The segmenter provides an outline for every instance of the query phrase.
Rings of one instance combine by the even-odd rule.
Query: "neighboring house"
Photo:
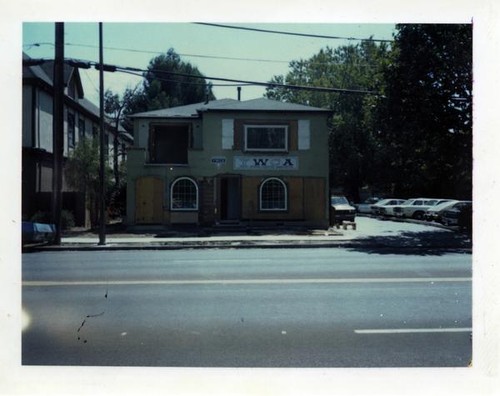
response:
[[[329,227],[329,176],[327,110],[301,105],[280,102],[262,98],[246,101],[227,99],[134,114],[134,146],[128,151],[127,176],[127,222],[128,226],[188,224],[214,225],[226,223],[253,224],[297,224],[315,227]]]
[[[30,66],[23,66],[22,112],[23,116],[22,131],[22,214],[23,220],[28,220],[37,212],[50,212],[51,207],[53,158],[53,100],[54,96],[53,77],[54,61],[46,61],[40,65]],[[78,68],[65,64],[64,71],[65,94],[64,101],[64,162],[82,138],[98,136],[100,128],[100,113],[99,108],[85,98]],[[89,226],[89,214],[86,209],[84,192],[74,191],[67,185],[63,174],[62,201],[63,208],[73,213],[77,226]],[[112,165],[113,147],[113,128],[106,124],[106,141],[108,145],[108,160]],[[120,136],[121,144],[129,146],[131,143]],[[30,57],[23,53],[23,61],[30,61]],[[130,139],[130,135],[123,137]]]

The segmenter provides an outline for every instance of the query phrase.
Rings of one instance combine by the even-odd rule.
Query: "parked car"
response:
[[[437,205],[441,203],[451,201],[448,199],[442,199],[420,198],[416,198],[408,200],[402,204],[394,208],[394,215],[397,217],[411,218],[420,220],[424,218],[424,214],[426,210]]]
[[[399,205],[406,201],[403,199],[399,199],[391,198],[389,199],[384,199],[371,206],[371,213],[375,215],[384,216],[393,216],[393,208],[398,205]]]
[[[30,222],[22,221],[22,244],[24,245],[28,244],[50,242],[54,239],[56,230],[54,224],[50,224]]]
[[[441,211],[450,208],[454,205],[460,201],[456,200],[451,200],[449,201],[443,202],[430,207],[424,213],[424,217],[423,215],[424,220],[429,221],[437,222],[441,223]]]
[[[355,218],[356,212],[356,208],[350,205],[346,197],[342,196],[332,196],[330,203],[330,215],[332,224],[340,224],[344,221],[348,221],[353,222]]]
[[[462,230],[466,230],[468,231],[472,230],[472,201],[461,201],[452,208],[447,209],[443,210],[441,215],[443,224],[450,226],[459,226]]]
[[[354,205],[358,213],[364,213],[371,214],[372,212],[371,207],[372,209],[372,205],[382,200],[380,199],[382,198],[373,197],[366,199],[364,202],[357,204]]]
[[[424,219],[428,221],[433,221],[443,223],[443,217],[442,219],[443,212],[447,210],[460,209],[473,203],[470,201],[466,201],[452,200],[447,202],[442,203],[428,209],[424,215]]]

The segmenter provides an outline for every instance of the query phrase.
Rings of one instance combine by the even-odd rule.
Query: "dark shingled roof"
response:
[[[288,103],[263,98],[253,99],[254,100],[240,101],[233,99],[226,99],[211,101],[207,103],[200,103],[145,112],[133,114],[131,117],[138,118],[198,118],[202,112],[223,111],[252,111],[275,112],[330,112],[330,110],[298,104]]]

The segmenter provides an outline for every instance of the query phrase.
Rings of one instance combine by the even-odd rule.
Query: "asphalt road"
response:
[[[318,248],[314,249],[269,249],[85,252],[32,253],[23,255],[23,310],[25,322],[22,339],[22,364],[27,365],[161,366],[173,367],[442,367],[467,366],[472,356],[471,331],[472,302],[471,291],[471,255],[450,253],[431,255],[370,254],[357,251]]]

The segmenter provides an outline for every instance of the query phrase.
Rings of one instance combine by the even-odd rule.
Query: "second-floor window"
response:
[[[288,151],[288,127],[284,125],[245,125],[245,151],[254,151],[277,152],[284,152]]]
[[[67,114],[68,132],[68,146],[72,149],[75,145],[75,118],[74,114],[70,113]]]
[[[79,140],[83,140],[86,136],[85,135],[85,120],[80,118],[78,124],[78,130]]]
[[[188,163],[188,152],[190,137],[190,129],[189,125],[183,124],[177,125],[158,125],[153,127],[150,132],[149,141],[149,163],[180,165]]]

